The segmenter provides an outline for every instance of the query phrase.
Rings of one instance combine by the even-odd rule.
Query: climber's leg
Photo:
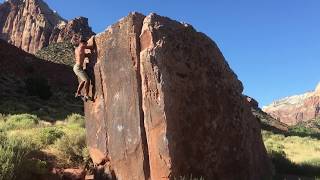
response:
[[[89,81],[90,83],[88,76],[81,66],[77,65],[75,65],[73,69],[75,73],[79,78],[81,81],[81,82],[78,87],[76,94],[76,96],[81,95],[81,91],[85,85],[85,91],[86,89],[85,95],[87,96],[89,93]]]
[[[81,81],[83,82],[79,83],[77,91],[75,95],[75,97],[77,97],[81,96],[81,91],[83,88],[85,84],[85,81]]]
[[[89,90],[90,82],[89,81],[85,81],[85,96],[89,96]]]

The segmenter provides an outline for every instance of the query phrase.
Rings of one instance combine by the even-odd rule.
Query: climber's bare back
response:
[[[86,53],[85,55],[85,48],[79,47],[78,46],[75,50],[75,58],[76,64],[81,66],[82,67],[83,67],[83,63],[85,58]]]

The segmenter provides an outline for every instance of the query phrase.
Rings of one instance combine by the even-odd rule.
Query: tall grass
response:
[[[0,180],[9,180],[20,179],[21,175],[25,173],[23,170],[24,169],[23,164],[27,163],[29,154],[37,150],[36,147],[31,144],[27,139],[21,138],[8,139],[4,134],[1,135],[0,150]]]
[[[320,178],[320,157],[320,149],[317,147],[320,147],[320,140],[309,137],[289,136],[285,136],[280,134],[276,134],[266,131],[262,131],[264,142],[277,174],[290,174],[294,175],[310,177],[315,178]]]
[[[6,131],[15,129],[22,129],[31,128],[37,126],[40,120],[37,116],[28,114],[18,114],[20,115],[15,115],[9,116],[0,121],[0,130],[2,131]]]
[[[46,123],[42,123],[38,117],[30,114],[23,114],[17,115],[0,116],[0,180],[28,180],[34,178],[31,176],[48,173],[48,164],[39,158],[51,150],[50,156],[54,156],[58,162],[58,166],[63,167],[85,166],[85,164],[91,162],[86,146],[84,124],[84,119],[81,115],[75,114],[69,116],[65,121],[65,123],[54,125]]]

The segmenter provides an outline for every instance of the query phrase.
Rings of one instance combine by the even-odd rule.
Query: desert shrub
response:
[[[41,146],[46,146],[54,143],[56,140],[60,138],[65,134],[60,128],[56,127],[45,127],[45,128],[38,129],[40,130],[36,133],[36,135],[35,139],[38,140],[39,140],[39,144],[43,145]]]
[[[293,136],[308,137],[306,136],[320,138],[320,135],[312,129],[307,127],[302,124],[298,124],[289,128],[289,135]]]
[[[6,130],[19,129],[25,129],[34,127],[39,123],[39,119],[37,116],[28,114],[21,114],[19,115],[14,115],[7,117],[5,121],[1,122],[0,123],[0,129]]]
[[[83,165],[84,165],[86,169],[91,170],[95,169],[94,168],[94,164],[90,156],[89,150],[88,147],[84,147],[86,148],[83,148],[82,154],[83,160]]]
[[[83,163],[85,159],[84,158],[84,152],[86,147],[85,134],[84,130],[81,130],[77,132],[71,132],[66,134],[61,138],[57,140],[54,144],[54,148],[58,151],[58,158],[62,161],[67,165],[78,165]]]
[[[7,137],[7,136],[5,132],[0,132],[0,145],[2,145],[5,141],[6,143]]]
[[[30,77],[25,80],[25,84],[28,95],[34,96],[38,96],[40,98],[44,100],[48,100],[52,95],[51,89],[48,83],[47,79],[44,78],[39,76],[35,76],[37,77]]]
[[[76,124],[80,126],[81,127],[85,127],[85,120],[83,116],[79,114],[74,114],[76,113],[69,115],[66,120],[67,123],[70,124]]]
[[[26,139],[13,138],[7,139],[9,138],[3,138],[0,142],[0,180],[7,180],[22,179],[18,177],[25,173],[21,170],[24,169],[23,164],[28,160],[27,156],[32,152],[36,150]]]
[[[3,114],[0,113],[0,122],[1,122],[5,121],[7,116]]]

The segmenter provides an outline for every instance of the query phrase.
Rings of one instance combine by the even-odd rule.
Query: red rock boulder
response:
[[[92,90],[94,101],[85,103],[85,110],[88,144],[91,156],[96,164],[104,164],[107,160],[116,179],[123,180],[137,180],[150,179],[154,180],[167,179],[183,176],[203,177],[207,179],[221,179],[225,180],[242,179],[250,180],[265,179],[270,179],[272,174],[268,157],[262,141],[259,122],[253,116],[242,96],[242,84],[229,66],[215,43],[205,35],[196,31],[192,26],[153,14],[146,17],[140,14],[132,13],[107,29],[96,37],[97,48],[91,61],[93,85]]]

